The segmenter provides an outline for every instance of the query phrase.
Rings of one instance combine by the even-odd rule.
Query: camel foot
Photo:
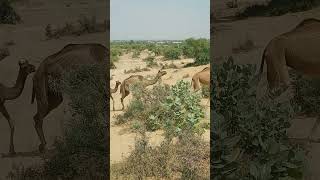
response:
[[[9,156],[13,156],[16,155],[16,154],[15,150],[11,149],[10,148],[9,155]]]
[[[46,151],[46,144],[40,144],[39,147],[39,152],[42,153]]]

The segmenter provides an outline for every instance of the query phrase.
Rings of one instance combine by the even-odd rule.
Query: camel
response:
[[[204,85],[206,85],[210,86],[210,67],[205,67],[204,69],[197,73],[192,77],[192,85],[195,92],[197,92],[200,88],[200,83]]]
[[[10,130],[10,138],[9,153],[13,155],[15,154],[15,151],[13,142],[15,126],[14,121],[13,122],[4,104],[6,100],[12,100],[18,98],[21,94],[24,88],[25,82],[27,78],[28,75],[34,72],[35,72],[35,66],[31,64],[29,64],[29,62],[25,60],[26,61],[19,61],[19,72],[16,81],[15,85],[12,87],[7,87],[2,84],[0,84],[0,110],[3,115],[7,120],[9,124]]]
[[[48,83],[48,78],[52,77],[55,78],[61,79],[64,72],[76,67],[80,65],[101,64],[107,68],[107,61],[109,58],[109,53],[108,49],[104,46],[100,44],[93,44],[69,44],[62,48],[60,51],[49,56],[42,61],[35,73],[33,77],[33,81],[32,98],[31,103],[33,104],[35,97],[37,101],[37,112],[33,117],[35,124],[35,128],[38,136],[40,140],[39,151],[43,153],[46,147],[46,142],[42,127],[43,123],[43,119],[54,109],[58,107],[63,101],[62,92],[54,92],[54,90],[50,89]]]
[[[145,89],[148,86],[152,85],[156,83],[160,80],[162,76],[166,75],[167,73],[166,71],[162,71],[163,67],[158,71],[158,72],[154,79],[149,80],[145,78],[141,75],[132,75],[124,80],[121,85],[120,88],[121,98],[122,110],[124,110],[124,105],[123,101],[125,97],[127,97],[130,93],[130,85],[140,82]]]
[[[113,111],[115,111],[114,102],[114,100],[112,96],[113,93],[117,92],[118,88],[118,86],[122,83],[118,81],[116,81],[116,85],[114,89],[110,88],[110,98],[112,99],[113,103]]]
[[[290,31],[280,35],[274,38],[269,42],[264,50],[260,67],[260,70],[258,74],[258,80],[261,80],[261,75],[263,71],[264,62],[266,61],[267,67],[267,77],[269,89],[269,94],[273,93],[276,88],[283,87],[285,91],[290,85],[290,80],[289,76],[288,67],[292,68],[305,74],[311,76],[320,76],[320,53],[319,49],[320,43],[320,20],[312,18],[309,19],[306,19],[299,23],[294,29]],[[320,121],[319,117],[309,136],[309,140],[311,139],[314,132]]]

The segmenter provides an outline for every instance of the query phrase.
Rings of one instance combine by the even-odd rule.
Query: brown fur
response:
[[[162,76],[166,74],[166,71],[162,71],[163,68],[161,68],[158,72],[155,78],[151,80],[149,80],[140,75],[132,75],[124,80],[121,85],[120,87],[121,99],[122,106],[122,110],[124,110],[124,106],[123,102],[124,98],[128,96],[130,93],[129,86],[135,83],[140,82],[144,88],[145,87],[155,84]]]
[[[113,111],[115,111],[114,102],[114,98],[113,100],[112,94],[117,92],[119,84],[120,86],[121,84],[121,82],[117,81],[116,80],[116,85],[114,89],[110,88],[110,98],[112,99],[113,103]]]
[[[276,37],[271,40],[266,47],[263,53],[260,67],[259,78],[260,79],[263,69],[264,61],[267,65],[267,77],[269,88],[269,93],[274,89],[282,86],[289,87],[290,83],[290,79],[288,69],[290,67],[307,75],[316,76],[320,76],[320,53],[319,49],[320,45],[320,20],[316,19],[306,19],[300,23],[292,30]],[[320,122],[319,117],[317,121],[312,129],[309,138],[310,140],[317,127]]]
[[[200,88],[200,84],[206,85],[210,86],[210,67],[207,67],[205,68],[199,72],[195,74],[192,78],[192,85],[195,92],[197,92]]]
[[[11,131],[10,136],[10,140],[9,153],[11,154],[15,154],[14,146],[13,141],[15,125],[6,109],[5,105],[4,104],[6,100],[12,100],[18,98],[21,94],[24,88],[25,82],[27,78],[28,75],[34,72],[35,72],[35,66],[31,64],[28,63],[28,61],[20,61],[19,63],[19,67],[20,67],[18,76],[15,84],[14,87],[7,87],[1,84],[0,85],[0,111],[7,120]]]
[[[62,72],[70,70],[78,65],[94,64],[98,63],[99,64],[106,65],[109,56],[109,52],[106,47],[100,44],[71,44],[64,46],[60,51],[49,56],[44,60],[41,63],[33,77],[33,83],[32,98],[31,103],[33,103],[35,97],[37,101],[37,112],[34,117],[35,124],[35,128],[41,142],[42,143],[38,146],[41,153],[45,148],[46,143],[42,127],[43,120],[51,111],[59,106],[63,102],[62,92],[54,92],[48,88],[48,76],[50,76],[58,78],[62,78]]]

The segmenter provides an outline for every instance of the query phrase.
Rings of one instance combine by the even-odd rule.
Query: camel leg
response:
[[[123,101],[125,97],[129,95],[130,93],[127,89],[126,91],[125,89],[124,94],[122,94],[121,101],[122,106],[122,110],[124,110],[124,105]]]
[[[113,103],[113,111],[115,111],[114,102],[114,100],[111,94],[110,97],[112,99]]]
[[[14,128],[14,123],[10,117],[9,114],[6,109],[4,105],[5,104],[1,104],[0,106],[0,110],[1,112],[8,121],[10,128],[10,140],[9,153],[11,154],[15,154],[14,146],[13,141],[14,136],[14,132],[15,126]]]
[[[55,95],[52,93],[48,92],[48,106],[41,106],[40,103],[36,103],[40,105],[38,105],[38,111],[34,117],[35,127],[37,134],[40,140],[39,151],[43,153],[46,147],[46,142],[45,137],[43,131],[43,119],[55,108],[62,103],[63,100],[62,95]]]
[[[194,78],[192,78],[192,81],[194,92],[196,92],[200,89],[199,84],[199,80]]]

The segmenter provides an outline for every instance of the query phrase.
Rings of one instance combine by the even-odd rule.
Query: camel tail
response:
[[[261,75],[263,71],[264,64],[265,60],[266,48],[263,52],[262,58],[260,66],[259,75]]]

